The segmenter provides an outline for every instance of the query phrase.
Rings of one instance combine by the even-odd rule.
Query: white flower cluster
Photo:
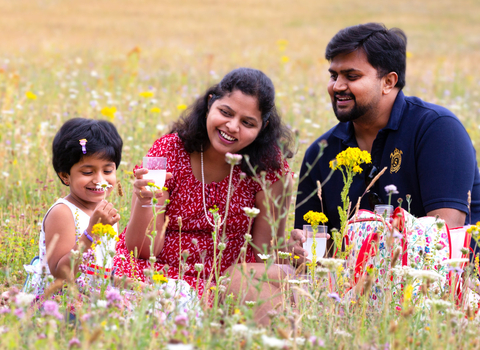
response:
[[[421,270],[411,269],[407,272],[409,276],[410,276],[417,279],[420,279],[432,281],[444,278],[441,275],[434,271],[430,270]]]
[[[398,277],[403,277],[410,274],[408,273],[412,270],[415,270],[410,267],[405,265],[403,266],[397,266],[391,269],[390,271],[396,275]]]
[[[255,218],[260,212],[260,209],[256,208],[254,208],[244,207],[243,209],[246,215],[251,218]]]
[[[331,271],[335,271],[339,266],[343,266],[343,265],[345,262],[346,261],[342,259],[326,258],[320,258],[316,261],[318,262],[323,266],[327,268]]]
[[[452,307],[452,303],[444,300],[438,299],[430,299],[425,301],[427,305],[436,307],[438,309],[447,309],[451,307]]]
[[[288,280],[288,283],[295,285],[307,284],[311,281],[307,280],[301,280],[292,279]]]
[[[455,267],[463,263],[465,263],[469,261],[469,259],[467,258],[455,258],[451,259],[446,259],[439,263],[442,265],[449,265],[453,267]]]

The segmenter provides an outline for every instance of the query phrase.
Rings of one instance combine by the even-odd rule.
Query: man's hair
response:
[[[363,50],[367,57],[368,62],[376,69],[380,78],[391,72],[395,72],[398,76],[398,81],[395,86],[401,90],[405,85],[406,57],[406,50],[407,38],[405,34],[401,29],[395,28],[387,29],[384,24],[378,23],[367,23],[353,26],[342,29],[331,39],[326,48],[325,57],[328,61],[332,61],[338,54],[348,54],[359,49]]]

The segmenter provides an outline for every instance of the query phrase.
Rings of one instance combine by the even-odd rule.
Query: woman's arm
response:
[[[125,241],[128,251],[138,251],[138,258],[147,259],[150,257],[150,251],[151,239],[146,235],[148,227],[148,234],[153,230],[149,227],[153,217],[153,208],[149,207],[143,207],[141,205],[150,204],[154,195],[144,187],[150,182],[154,181],[148,178],[148,170],[142,168],[135,172],[136,179],[134,183],[131,208],[132,208],[130,219],[125,232]],[[154,249],[154,256],[158,256],[163,248],[165,238],[160,236],[165,220],[165,213],[156,215],[156,226],[157,234],[155,238]],[[168,192],[159,190],[155,195],[158,200],[158,204],[155,210],[159,211],[164,208],[162,207],[169,196]],[[167,179],[171,178],[171,173],[167,173]]]
[[[266,245],[268,253],[271,253],[272,246],[272,225],[277,224],[276,240],[273,243],[278,248],[282,249],[286,246],[285,237],[285,229],[292,188],[292,179],[291,172],[287,174],[266,188],[267,195],[264,190],[257,192],[255,200],[255,204],[260,211],[259,215],[255,219],[252,229],[252,239],[253,243],[259,250],[255,250],[255,257],[257,262],[262,262],[258,255],[264,253],[264,245]],[[280,247],[277,246],[281,238],[282,242]]]

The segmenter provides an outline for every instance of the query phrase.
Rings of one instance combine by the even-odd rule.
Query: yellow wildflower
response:
[[[324,223],[328,222],[328,218],[322,213],[312,211],[308,211],[304,216],[304,220],[313,226],[318,226],[319,223]]]
[[[411,299],[412,298],[413,286],[409,284],[405,289],[404,294],[404,298],[405,302],[409,302]]]
[[[152,107],[150,110],[151,113],[157,113],[157,114],[161,112],[161,109],[158,107]]]
[[[341,167],[345,167],[347,171],[352,171],[359,174],[362,170],[359,165],[365,163],[371,163],[371,157],[370,153],[366,151],[362,151],[357,147],[354,148],[350,147],[345,150],[339,153],[336,157],[335,161],[330,161],[330,167],[335,170]]]
[[[27,99],[34,100],[38,99],[37,98],[37,95],[30,91],[27,91],[25,94]]]
[[[155,94],[151,91],[143,91],[139,93],[140,96],[146,98],[152,98],[154,95]]]
[[[118,235],[117,234],[111,225],[107,224],[108,225],[103,225],[102,223],[98,223],[93,226],[92,230],[92,234],[96,235],[100,237],[106,235],[110,238],[114,238]],[[100,242],[100,241],[101,240],[97,241]]]
[[[108,118],[112,121],[114,120],[115,116],[115,114],[117,111],[116,107],[112,106],[113,107],[103,107],[100,112],[101,112],[101,114]]]
[[[290,59],[289,58],[288,56],[282,56],[281,58],[281,62],[284,63],[288,63]]]
[[[177,106],[177,109],[180,111],[186,110],[187,109],[187,105],[183,104],[181,104]]]
[[[168,278],[161,274],[155,273],[152,278],[155,283],[159,283],[162,284],[168,282]]]

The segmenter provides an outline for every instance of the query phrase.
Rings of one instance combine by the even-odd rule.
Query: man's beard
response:
[[[357,104],[354,94],[335,94],[332,102],[332,106],[335,114],[337,118],[340,122],[344,122],[353,121],[359,118],[367,113],[372,107],[370,104],[366,105],[361,105]],[[344,97],[347,96],[351,98],[354,104],[353,108],[346,110],[340,109],[340,112],[337,108],[336,103],[338,97]]]

